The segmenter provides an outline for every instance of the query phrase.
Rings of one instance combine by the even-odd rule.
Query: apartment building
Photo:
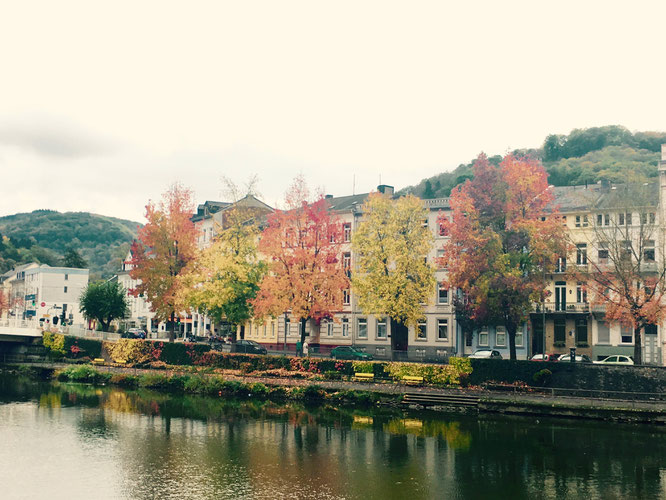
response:
[[[10,301],[10,306],[9,316],[21,319],[35,319],[51,323],[56,315],[59,321],[63,318],[70,324],[83,326],[85,322],[84,318],[79,309],[79,300],[82,293],[88,284],[89,270],[85,269],[58,267],[53,267],[43,264],[30,263],[16,268],[3,275],[3,286],[9,291]]]

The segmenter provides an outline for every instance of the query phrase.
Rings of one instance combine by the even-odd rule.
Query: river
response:
[[[195,396],[169,395],[150,391],[36,382],[21,378],[0,375],[0,498],[188,499],[193,498],[319,499],[522,498],[584,498],[588,499],[666,498],[666,429],[654,426],[525,418],[460,416],[431,412],[320,407]]]

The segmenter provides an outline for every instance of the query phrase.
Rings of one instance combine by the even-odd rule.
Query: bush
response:
[[[93,384],[109,382],[113,376],[109,373],[105,373],[99,372],[90,366],[88,365],[79,365],[75,366],[70,366],[61,371],[56,373],[56,378],[61,381],[66,381],[84,383],[93,383]]]
[[[49,350],[49,355],[53,358],[61,357],[65,355],[65,340],[64,335],[61,334],[44,331],[42,337],[43,346]]]
[[[252,396],[257,397],[262,399],[267,397],[269,393],[269,389],[265,384],[261,383],[255,383],[250,386],[250,392]]]
[[[191,377],[185,381],[184,385],[184,389],[186,392],[197,393],[202,393],[207,392],[207,381],[202,377],[197,375]]]
[[[339,380],[342,378],[342,374],[338,372],[333,370],[334,371],[326,371],[323,376],[327,379],[334,380]]]
[[[187,365],[198,364],[199,359],[206,353],[210,351],[210,346],[205,344],[181,343],[172,343],[154,342],[159,345],[161,352],[158,359],[170,365]]]
[[[542,369],[534,374],[533,377],[534,382],[540,385],[544,386],[548,385],[552,377],[552,372],[548,369]]]
[[[325,392],[323,388],[317,385],[308,385],[303,389],[302,394],[302,398],[307,401],[317,401],[321,400],[325,398]]]
[[[109,382],[112,384],[124,387],[134,387],[138,386],[138,378],[134,376],[130,375],[122,374],[115,374],[111,376]]]
[[[269,388],[268,397],[271,401],[281,401],[287,398],[287,392],[285,388],[280,386],[276,386],[278,387],[273,387]]]
[[[144,374],[140,376],[138,381],[140,386],[147,388],[169,388],[170,382],[169,377],[163,374],[152,374]]]
[[[103,345],[101,340],[93,339],[89,339],[71,336],[64,336],[64,347],[68,356],[74,355],[77,348],[79,349],[78,356],[87,356],[91,358],[98,358],[101,356],[102,346]]]

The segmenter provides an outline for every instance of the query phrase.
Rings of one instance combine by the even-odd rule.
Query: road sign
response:
[[[41,307],[45,307],[46,305],[46,303],[45,302],[41,302]]]

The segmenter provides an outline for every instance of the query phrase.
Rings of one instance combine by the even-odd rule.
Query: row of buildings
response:
[[[609,241],[600,241],[600,234],[612,234],[611,228],[617,229],[615,238],[641,238],[641,265],[647,273],[663,271],[666,222],[666,144],[662,150],[658,180],[638,186],[631,196],[636,197],[627,205],[627,185],[614,186],[609,183],[576,186],[552,187],[555,201],[574,246],[570,255],[562,256],[556,268],[547,276],[549,296],[544,303],[535,304],[529,319],[518,332],[516,342],[518,357],[523,359],[540,352],[567,353],[571,347],[595,360],[614,354],[633,355],[633,331],[619,324],[606,322],[604,308],[590,304],[585,284],[576,281],[568,271],[573,266],[580,270],[603,267],[609,259]],[[474,332],[472,336],[464,336],[457,324],[452,303],[453,291],[443,285],[446,269],[436,269],[437,285],[428,304],[424,306],[425,319],[417,325],[409,328],[393,323],[387,316],[364,314],[359,308],[353,290],[344,291],[344,305],[332,321],[310,322],[305,326],[309,345],[324,352],[341,345],[351,345],[370,353],[377,359],[403,358],[441,361],[452,355],[464,355],[480,349],[495,349],[508,358],[509,340],[504,325],[490,325]],[[245,327],[245,337],[274,350],[293,349],[300,336],[301,324],[287,313],[265,321],[252,321]],[[340,197],[326,196],[328,203],[344,224],[344,240],[341,244],[342,261],[352,270],[355,265],[350,238],[363,219],[362,207],[369,193]],[[202,249],[210,245],[219,229],[224,227],[225,213],[233,204],[208,201],[199,206],[192,219],[198,231],[198,244]],[[437,221],[440,214],[450,212],[449,199],[423,199],[427,215],[424,224],[432,230],[435,242],[427,258],[436,263],[447,237],[441,230]],[[653,325],[645,329],[642,342],[645,363],[664,365],[666,361],[666,338],[661,325]],[[184,334],[228,333],[228,325],[215,325],[203,314],[194,313],[182,319],[181,330]],[[131,297],[135,326],[151,327],[149,305],[139,298]],[[257,216],[271,212],[272,208],[252,196],[240,201],[251,206]],[[128,289],[134,286],[129,275],[129,260],[118,277]],[[394,197],[393,187],[381,184],[377,190],[387,197]]]

